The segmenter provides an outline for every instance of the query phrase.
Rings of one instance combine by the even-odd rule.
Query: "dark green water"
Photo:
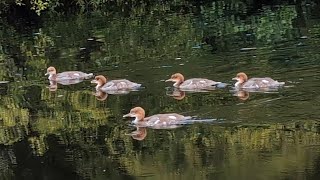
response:
[[[232,180],[305,179],[315,180],[320,178],[320,77],[320,5],[312,2],[295,5],[284,4],[275,6],[263,5],[260,9],[241,2],[225,2],[219,1],[211,4],[197,5],[179,2],[138,7],[113,13],[98,12],[88,15],[46,17],[33,25],[22,19],[12,23],[1,18],[0,31],[0,81],[9,81],[0,83],[0,179],[98,179],[228,179]],[[164,82],[172,73],[181,72],[187,78],[202,77],[233,84],[232,78],[240,71],[246,72],[250,77],[269,77],[286,82],[286,87],[271,93],[243,93],[245,97],[237,97],[230,87],[202,93],[186,93],[184,98],[169,96],[172,84]],[[106,75],[111,79],[126,78],[144,85],[142,90],[125,95],[110,95],[102,102],[93,95],[94,87],[89,81],[69,86],[59,85],[57,91],[49,91],[47,79],[44,75],[48,66],[55,66],[59,71],[76,70]],[[135,106],[144,106],[148,115],[169,112],[174,112],[201,118],[217,119],[216,123],[208,124],[199,123],[169,130],[138,129],[146,136],[136,140],[128,134],[136,130],[130,123],[130,119],[121,118]]]

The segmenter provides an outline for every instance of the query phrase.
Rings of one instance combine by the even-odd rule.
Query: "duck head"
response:
[[[246,74],[242,72],[239,73],[235,76],[237,77],[232,78],[232,80],[236,80],[237,82],[235,84],[236,87],[242,84],[248,80],[248,78]]]
[[[99,75],[95,77],[96,78],[92,80],[91,83],[93,83],[98,84],[96,86],[96,90],[100,90],[98,89],[101,88],[105,83],[106,85],[107,79],[106,77],[102,75]]]
[[[56,71],[55,67],[51,66],[47,68],[47,73],[44,75],[49,75],[48,79],[50,80],[57,74]]]
[[[127,114],[122,117],[135,117],[135,120],[132,122],[136,124],[140,121],[144,121],[143,120],[145,116],[145,110],[143,108],[139,107],[136,107],[132,109],[131,108],[130,113]]]
[[[175,87],[179,87],[180,84],[184,82],[184,76],[180,73],[176,73],[172,75],[170,79],[169,79],[164,82],[174,82],[173,86]]]

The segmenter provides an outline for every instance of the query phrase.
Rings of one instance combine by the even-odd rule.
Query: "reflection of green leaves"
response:
[[[237,6],[232,6],[229,11],[225,11],[228,5],[218,1],[219,2],[213,3],[212,7],[203,7],[201,12],[205,18],[203,23],[207,24],[204,29],[209,35],[214,36],[219,36],[226,37],[231,35],[235,37],[239,33],[247,33],[252,36],[256,38],[260,42],[264,43],[271,42],[276,42],[281,41],[286,38],[285,34],[286,35],[293,29],[292,24],[293,19],[297,18],[297,14],[294,6],[281,6],[276,9],[271,11],[270,9],[266,8],[264,10],[261,14],[254,16],[248,16],[246,20],[241,20],[233,14],[229,15],[228,12],[232,10],[236,13],[243,13],[246,8],[238,8],[245,6],[239,2],[234,4]]]
[[[259,21],[260,21],[257,25],[254,31],[255,35],[256,33],[256,38],[261,41],[280,41],[284,39],[285,37],[284,35],[288,33],[292,30],[292,21],[297,15],[294,7],[292,6],[284,6],[279,8],[279,10],[274,13],[270,10],[266,10],[260,18]]]
[[[39,137],[29,137],[28,140],[32,149],[33,149],[34,155],[40,156],[44,155],[44,154],[48,148],[45,142],[46,135],[41,133]]]
[[[96,102],[95,97],[88,93],[79,91],[72,93],[66,92],[60,93],[60,97],[51,96],[50,92],[45,89],[43,92],[42,97],[45,100],[48,107],[52,113],[49,117],[47,114],[48,109],[44,112],[39,112],[41,118],[38,119],[37,123],[34,124],[36,129],[41,132],[50,134],[55,133],[59,130],[70,129],[68,130],[77,131],[83,128],[96,128],[106,123],[106,120],[109,115],[108,110],[98,109],[96,107]],[[49,127],[51,129],[46,129]]]
[[[26,62],[29,67],[33,69],[39,69],[39,70],[43,69],[47,67],[48,60],[46,59],[48,58],[46,53],[47,49],[55,45],[52,39],[52,38],[44,34],[41,29],[40,29],[38,33],[34,38],[32,42],[25,42],[21,43],[20,48],[21,52],[26,58]]]
[[[26,128],[29,122],[29,112],[28,110],[21,107],[20,101],[24,99],[21,96],[21,91],[18,90],[14,88],[9,88],[8,92],[9,91],[14,91],[18,94],[17,95],[13,97],[13,96],[4,95],[0,97],[1,101],[0,110],[0,119],[1,123],[0,128],[0,144],[10,145],[22,139],[23,138],[25,133],[28,133],[28,130]]]
[[[229,176],[236,176],[240,172],[231,172],[243,165],[248,166],[253,165],[264,177],[268,174],[263,174],[267,168],[272,173],[272,176],[278,176],[280,171],[295,172],[303,169],[312,158],[317,157],[317,154],[308,155],[304,153],[300,153],[298,158],[295,151],[299,151],[309,144],[316,144],[320,143],[320,137],[312,130],[318,127],[317,122],[313,121],[306,123],[298,122],[294,123],[278,124],[272,124],[263,126],[247,125],[226,127],[218,126],[195,125],[191,129],[177,131],[173,130],[169,131],[154,131],[148,128],[148,137],[141,143],[141,147],[135,147],[135,151],[132,151],[132,146],[136,143],[123,136],[125,131],[117,128],[106,143],[112,154],[118,154],[119,157],[120,167],[124,167],[131,175],[138,176],[147,171],[156,174],[161,173],[162,178],[172,176],[172,173],[178,169],[183,172],[193,172],[193,177],[208,176],[214,168],[220,168],[216,171],[231,171]],[[261,152],[269,152],[269,155],[264,162],[253,161]],[[117,145],[112,139],[124,143],[119,150]],[[221,163],[225,163],[227,166],[217,166],[219,158],[221,158]],[[239,169],[245,174],[250,168],[247,167]],[[300,124],[301,128],[297,130],[297,124]],[[179,159],[174,159],[178,157],[177,152],[180,156]],[[188,179],[189,174],[183,179]],[[284,132],[283,126],[286,128]]]

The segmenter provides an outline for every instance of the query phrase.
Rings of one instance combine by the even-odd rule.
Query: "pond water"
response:
[[[221,1],[205,4],[191,4],[178,1],[172,4],[166,3],[119,10],[109,13],[99,11],[89,14],[44,16],[39,20],[16,19],[14,23],[1,19],[0,30],[0,154],[0,179],[185,179],[235,179],[239,180],[290,179],[320,179],[320,155],[320,77],[320,5],[312,2],[302,3],[297,5],[283,4],[274,6],[262,5],[259,9],[254,5],[236,1],[228,3]],[[95,90],[89,79],[71,86],[59,85],[54,92],[48,88],[49,82],[44,75],[48,66],[55,66],[58,71],[77,70],[105,75],[112,79],[124,78],[143,84],[143,89],[123,95],[109,95],[105,98],[93,96]],[[215,119],[214,123],[193,123],[174,129],[161,130],[141,128],[137,129],[130,123],[132,119],[121,118],[135,106],[142,106],[148,115],[160,113],[174,112],[203,119]],[[180,72],[187,78],[201,77],[228,83],[228,87],[206,92],[188,93],[172,92],[172,83],[163,82],[176,72]],[[240,71],[246,72],[251,77],[262,77],[269,76],[277,80],[286,82],[286,86],[274,92],[234,92],[232,78]],[[141,136],[129,136],[136,130]]]

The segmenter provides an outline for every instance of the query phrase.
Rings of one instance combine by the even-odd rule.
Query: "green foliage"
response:
[[[5,14],[10,6],[26,6],[26,7],[40,16],[44,11],[48,11],[52,13],[59,11],[59,8],[72,9],[79,9],[82,11],[80,12],[89,11],[94,11],[100,9],[106,8],[110,2],[112,5],[114,1],[110,0],[69,0],[71,1],[65,0],[0,0],[0,4],[3,8],[0,10],[0,14]],[[129,4],[135,3],[139,3],[140,2],[132,1],[116,0],[116,5],[120,7]]]

